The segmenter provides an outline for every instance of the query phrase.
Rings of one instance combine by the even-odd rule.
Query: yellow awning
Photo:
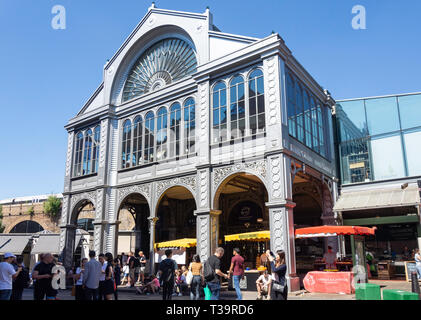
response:
[[[186,238],[185,239],[181,239],[163,242],[157,243],[155,244],[155,248],[172,248],[181,247],[186,248],[195,247],[196,245],[196,239],[192,239]]]
[[[270,231],[266,230],[268,231],[261,231],[246,233],[230,235],[225,236],[225,240],[226,242],[233,241],[262,241],[269,240],[270,238]]]

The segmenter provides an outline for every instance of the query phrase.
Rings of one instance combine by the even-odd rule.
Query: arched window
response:
[[[141,116],[137,116],[134,120],[133,129],[133,151],[132,162],[132,166],[136,166],[141,164],[142,160],[142,145],[143,125],[142,118]]]
[[[96,126],[94,130],[93,152],[92,155],[92,169],[94,173],[98,172],[98,161],[99,157],[100,141],[100,126]]]
[[[255,69],[249,76],[249,108],[250,130],[252,135],[261,132],[265,131],[265,112],[264,91],[263,72],[259,69]]]
[[[157,146],[156,155],[156,159],[157,161],[165,159],[167,157],[167,153],[168,121],[168,115],[167,110],[164,106],[158,110],[157,121],[157,125],[156,142]]]
[[[80,176],[82,173],[82,163],[83,143],[83,134],[84,133],[80,132],[76,135],[75,153],[74,170],[74,176]]]
[[[184,142],[185,154],[195,153],[195,103],[194,99],[190,98],[185,101],[184,106]]]
[[[40,232],[44,230],[42,226],[38,223],[34,221],[28,220],[24,220],[26,221],[23,221],[14,226],[9,233],[35,233]]]
[[[295,83],[296,104],[296,112],[297,132],[297,138],[300,142],[304,143],[304,121],[303,117],[304,115],[303,100],[303,96],[302,89],[298,82]]]
[[[311,121],[311,112],[309,96],[306,89],[303,92],[304,113],[304,117],[305,137],[305,144],[310,148],[312,148],[312,133],[311,126],[312,128]]]
[[[170,157],[175,157],[180,155],[180,136],[181,114],[181,107],[179,103],[175,103],[171,106],[170,111]]]
[[[224,82],[219,82],[214,86],[213,91],[212,98],[213,120],[213,142],[215,143],[225,141],[227,140],[227,123],[226,90],[226,86]]]
[[[154,123],[154,116],[153,112],[149,111],[145,118],[145,137],[144,158],[144,162],[147,163],[154,161],[155,161],[154,156],[154,144],[155,140],[154,131],[155,124]]]
[[[123,129],[122,148],[122,168],[129,168],[130,166],[131,146],[131,133],[132,129],[130,120],[126,120],[123,125]]]
[[[287,97],[288,99],[287,104],[288,122],[289,134],[294,137],[297,137],[296,128],[296,111],[295,103],[296,105],[295,98],[295,86],[294,81],[290,74],[288,72],[287,75]]]
[[[230,109],[231,131],[231,139],[242,137],[245,135],[245,99],[244,80],[242,76],[237,76],[230,82]]]
[[[84,146],[83,163],[83,175],[90,174],[92,169],[92,162],[91,164],[92,156],[92,130],[90,129],[86,131],[85,136]]]

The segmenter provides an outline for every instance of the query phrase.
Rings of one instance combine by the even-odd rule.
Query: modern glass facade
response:
[[[337,133],[341,171],[342,184],[357,183],[402,178],[421,175],[421,93],[417,94],[412,94],[353,100],[338,101],[336,105]]]

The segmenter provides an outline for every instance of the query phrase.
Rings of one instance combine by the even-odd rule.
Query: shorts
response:
[[[124,273],[124,277],[128,277],[129,275],[129,273]]]
[[[144,274],[145,272],[146,267],[140,267],[140,273]]]
[[[114,281],[111,279],[104,281],[104,286],[103,290],[104,295],[109,295],[114,293],[115,292],[114,285]]]
[[[135,273],[137,273],[137,275],[140,271],[140,267],[136,267],[135,269]]]

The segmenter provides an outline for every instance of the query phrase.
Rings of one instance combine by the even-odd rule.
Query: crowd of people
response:
[[[89,251],[89,258],[81,258],[80,265],[76,266],[67,274],[67,278],[72,284],[72,295],[77,300],[118,300],[118,286],[134,287],[136,294],[155,295],[162,294],[162,299],[169,300],[174,296],[190,295],[190,300],[197,300],[207,298],[211,300],[219,300],[222,279],[232,279],[233,286],[236,292],[237,300],[242,300],[241,283],[244,279],[244,260],[238,248],[234,248],[230,266],[227,273],[222,272],[221,259],[224,254],[224,249],[219,247],[205,262],[201,262],[200,255],[194,255],[190,264],[179,268],[176,262],[172,257],[172,250],[168,249],[165,253],[166,258],[160,262],[157,274],[146,274],[147,259],[141,250],[136,257],[132,251],[127,255],[122,255],[116,258],[110,253],[96,255],[95,251]],[[24,266],[22,257],[17,257],[10,253],[6,253],[3,261],[0,265],[0,300],[21,300],[24,289],[29,287],[32,280],[34,300],[57,300],[57,290],[53,288],[52,280],[58,271],[53,272],[54,266],[61,264],[56,257],[49,253],[40,255],[40,261],[36,263],[31,272]],[[279,299],[286,300],[288,290],[285,277],[286,271],[285,254],[282,250],[274,254],[268,250],[263,256],[264,264],[259,268],[260,276],[256,282],[258,294],[258,299]]]

